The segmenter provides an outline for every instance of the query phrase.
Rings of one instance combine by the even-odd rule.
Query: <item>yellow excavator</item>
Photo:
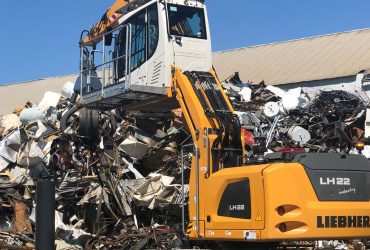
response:
[[[262,162],[246,160],[241,133],[241,126],[230,102],[222,88],[212,65],[211,36],[204,0],[135,0],[131,1],[117,0],[98,23],[85,35],[81,35],[81,71],[74,90],[80,95],[80,102],[86,108],[96,110],[107,110],[117,108],[150,112],[167,111],[180,106],[193,139],[193,152],[189,188],[188,214],[183,213],[183,232],[191,240],[245,241],[250,242],[331,239],[354,239],[370,237],[370,165],[367,159],[360,155],[348,155],[316,153],[302,153],[294,155],[275,154]],[[253,151],[260,157],[265,157],[263,146]]]

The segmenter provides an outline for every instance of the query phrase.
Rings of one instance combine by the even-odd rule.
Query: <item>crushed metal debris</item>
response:
[[[365,120],[369,119],[368,105],[369,101],[361,97],[342,90],[328,90],[318,91],[313,97],[303,91],[300,87],[286,91],[275,86],[266,86],[262,83],[251,83],[243,84],[237,74],[222,84],[226,90],[240,119],[244,131],[245,141],[252,154],[253,145],[260,144],[267,147],[269,153],[278,152],[294,152],[298,151],[311,152],[336,152],[357,154],[361,153],[370,159],[370,150],[365,134],[370,132],[370,127],[366,125]],[[365,142],[365,147],[360,150],[356,149],[356,142]],[[248,98],[242,97],[245,92],[251,93]],[[233,86],[237,86],[236,90]]]
[[[70,111],[75,98],[70,88],[74,86],[68,83],[63,89],[62,94],[46,92],[38,106],[28,103],[23,107],[17,107],[12,115],[1,116],[0,124],[0,247],[16,246],[20,249],[35,249],[36,202],[36,185],[44,180],[53,180],[55,185],[55,228],[56,244],[58,248],[83,249],[164,249],[189,247],[188,242],[182,232],[182,203],[187,211],[188,185],[182,186],[182,174],[186,184],[189,180],[192,150],[183,146],[192,142],[179,109],[166,113],[155,114],[136,112],[127,112],[119,109],[100,112],[84,108]],[[236,110],[243,128],[247,163],[264,162],[273,154],[292,152],[337,152],[366,155],[370,159],[370,147],[365,135],[370,133],[370,126],[366,125],[370,117],[367,103],[358,96],[342,91],[320,91],[313,99],[299,88],[287,91],[260,83],[243,83],[236,75],[222,83]],[[353,249],[353,245],[368,245],[368,242],[320,241],[312,243],[317,248]],[[365,147],[356,147],[358,142],[365,142]]]

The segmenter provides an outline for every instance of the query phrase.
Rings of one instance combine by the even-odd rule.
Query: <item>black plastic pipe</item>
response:
[[[55,182],[49,179],[41,179],[37,181],[36,188],[36,250],[55,250]]]

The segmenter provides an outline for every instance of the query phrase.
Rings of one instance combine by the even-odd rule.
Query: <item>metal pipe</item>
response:
[[[47,179],[41,179],[37,181],[36,188],[36,250],[54,250],[55,248],[55,192],[55,184],[53,180]]]
[[[205,129],[204,131],[205,133],[204,132],[205,139],[204,137],[206,147],[206,151],[207,155],[206,160],[206,164],[207,174],[210,174],[210,157],[209,138],[208,129]]]
[[[94,52],[94,50],[93,50],[89,52],[88,61],[89,62],[88,65],[88,72],[86,84],[86,89],[87,93],[89,93],[91,89],[91,81],[92,69],[93,61],[92,56]]]
[[[103,80],[102,81],[102,86],[101,93],[102,97],[104,97],[104,93],[105,81],[105,75],[106,67],[105,58],[106,60],[105,55],[105,47],[106,37],[104,34],[103,39],[103,43],[102,58],[103,62],[102,60],[102,71],[103,69],[102,76]]]
[[[131,79],[131,52],[132,28],[131,24],[129,24],[127,25],[126,42],[126,64],[125,86],[125,90],[130,88],[130,85],[132,84],[129,83]]]
[[[83,53],[84,48],[85,47],[81,46],[80,53],[80,97],[82,102],[83,100],[83,70],[84,72],[83,65]]]
[[[268,132],[266,142],[266,148],[269,145],[272,140],[273,134],[274,131],[279,119],[280,119],[280,115],[277,115],[274,119],[273,123],[269,131]]]
[[[118,57],[112,60],[113,61],[106,62],[103,64],[99,64],[94,67],[94,68],[98,68],[104,65],[105,64],[109,64],[122,58],[126,56],[121,56],[119,57]],[[82,72],[86,72],[90,70],[90,68],[87,69]]]
[[[184,235],[186,235],[185,226],[185,201],[184,188],[184,149],[182,146],[181,151],[181,184],[182,202],[182,230]]]
[[[102,38],[102,37],[115,32],[116,31],[121,30],[119,29],[123,29],[121,28],[125,26],[125,25],[123,26],[118,26],[117,28],[113,29],[110,31],[102,34],[89,40],[85,43],[83,44],[87,44],[94,41],[99,39]]]
[[[111,63],[113,62],[112,55],[112,50],[109,50],[108,55],[108,63],[109,61],[108,68],[108,85],[109,85],[112,83],[110,82],[112,78],[112,68]]]
[[[185,170],[184,163],[184,149],[189,147],[193,147],[195,145],[193,144],[186,144],[188,145],[183,145],[181,148],[181,182],[182,200],[182,230],[184,235],[186,235],[187,234],[185,228],[185,191],[184,184],[185,186],[184,179],[184,168]]]
[[[196,170],[196,231],[198,236],[200,235],[199,226],[200,226],[199,217],[199,158],[199,154],[197,145],[194,145],[195,150]]]
[[[129,86],[131,86],[131,68],[132,52],[132,28],[131,24],[128,24],[129,32],[129,45],[128,62],[128,73],[129,71],[128,79],[129,84],[130,82]]]
[[[127,26],[126,29],[126,42],[125,47],[126,45],[125,56],[125,88],[126,90],[126,86],[128,83],[128,70],[129,58],[128,54],[130,53],[129,46],[129,39],[130,41],[129,34],[129,26]]]
[[[129,55],[128,53],[129,62],[128,66],[129,76],[128,80],[130,84],[131,87],[131,67],[132,53],[131,55],[132,51],[132,28],[131,24],[128,25],[129,29]]]

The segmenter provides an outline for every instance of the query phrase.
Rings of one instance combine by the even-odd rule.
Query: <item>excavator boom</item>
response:
[[[88,34],[82,41],[83,44],[89,46],[93,46],[100,42],[102,39],[100,36],[104,34],[108,29],[113,29],[117,27],[118,25],[118,20],[123,14],[116,12],[126,6],[129,3],[133,1],[131,0],[116,0],[114,4],[106,11],[99,22],[94,25],[91,29]]]

